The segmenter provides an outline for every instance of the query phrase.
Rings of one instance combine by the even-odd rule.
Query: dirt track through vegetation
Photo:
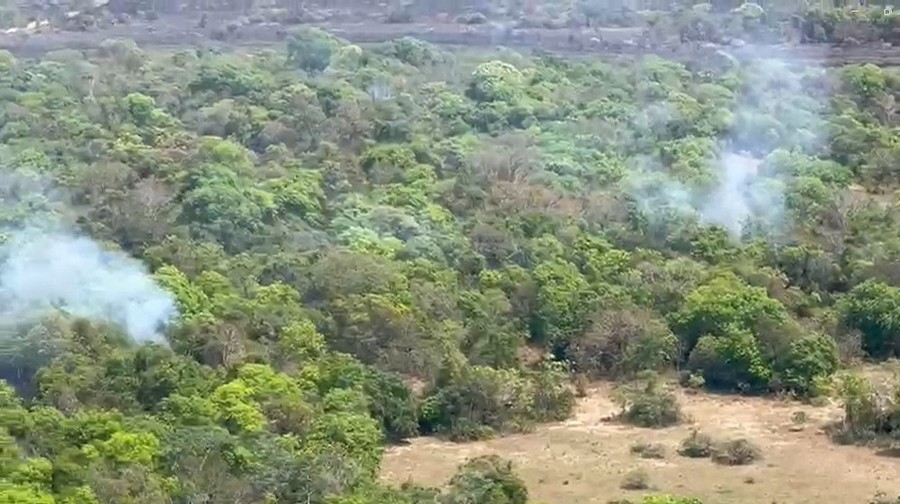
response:
[[[514,461],[521,477],[528,483],[530,494],[537,502],[602,503],[618,498],[632,498],[641,493],[668,493],[699,497],[705,502],[726,504],[769,503],[785,504],[866,503],[877,490],[892,495],[900,494],[899,459],[884,457],[871,448],[835,445],[822,430],[822,426],[840,417],[840,413],[834,406],[814,407],[788,401],[708,395],[679,396],[690,421],[676,427],[657,430],[629,427],[602,420],[616,411],[607,386],[592,389],[571,420],[538,428],[535,432],[481,442],[458,444],[422,437],[405,446],[391,448],[384,459],[383,478],[396,483],[407,481],[437,486],[446,483],[458,464],[473,456],[496,454]],[[761,447],[764,459],[750,466],[732,467],[716,465],[708,459],[692,459],[679,456],[676,448],[695,428],[720,440],[745,437]],[[645,491],[626,491],[619,487],[627,472],[640,468],[647,472],[652,489]],[[663,460],[646,460],[630,453],[630,447],[637,442],[665,444],[667,454]],[[808,420],[800,426],[791,417],[801,410]]]

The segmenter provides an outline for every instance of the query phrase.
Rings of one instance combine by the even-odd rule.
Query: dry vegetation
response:
[[[645,474],[653,492],[695,496],[707,502],[726,504],[764,503],[809,504],[825,502],[866,503],[878,491],[891,495],[900,493],[896,459],[880,456],[870,448],[836,445],[822,432],[822,427],[840,417],[840,411],[833,405],[814,407],[788,401],[695,394],[678,394],[688,421],[666,429],[641,429],[607,421],[618,409],[611,397],[611,387],[600,385],[589,388],[572,420],[542,427],[534,432],[476,443],[456,444],[429,438],[414,439],[410,445],[389,449],[383,465],[383,478],[395,482],[411,481],[438,486],[450,477],[458,464],[470,457],[494,453],[513,461],[537,502],[602,503],[619,498],[631,498],[645,491],[625,489],[637,474]],[[745,439],[761,449],[761,459],[749,465],[730,466],[715,464],[710,458],[689,458],[677,455],[680,445],[695,429],[717,441]],[[643,458],[634,454],[634,446],[662,446],[669,455],[662,459]]]

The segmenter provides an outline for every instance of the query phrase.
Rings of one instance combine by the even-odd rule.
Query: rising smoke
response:
[[[630,173],[626,185],[632,198],[636,200],[647,215],[654,218],[671,211],[692,215],[702,224],[722,226],[734,240],[740,240],[750,225],[771,234],[786,230],[790,220],[785,208],[785,180],[765,169],[765,156],[777,149],[813,151],[822,144],[821,110],[826,101],[806,88],[805,81],[819,69],[806,67],[801,70],[782,60],[752,53],[751,47],[740,60],[729,55],[730,63],[740,67],[744,80],[740,96],[733,105],[733,121],[731,130],[726,138],[720,140],[715,153],[706,163],[712,168],[713,183],[702,187],[681,182],[658,164],[644,163],[642,169]],[[671,120],[676,112],[674,107],[664,103],[645,107],[643,116],[635,123],[641,128],[653,128],[655,123]]]
[[[90,238],[78,234],[65,224],[60,213],[30,205],[31,200],[47,201],[51,198],[58,207],[61,202],[60,193],[30,178],[26,180],[16,175],[6,174],[0,176],[0,195],[4,214],[25,213],[23,218],[15,219],[0,227],[5,239],[0,247],[0,321],[5,325],[14,325],[37,320],[55,310],[96,321],[116,324],[126,330],[134,340],[164,343],[161,332],[177,313],[174,298],[155,283],[145,267],[138,261],[121,252],[106,250]]]
[[[724,227],[732,237],[740,237],[744,227],[748,222],[755,221],[763,224],[769,229],[779,229],[784,220],[784,195],[780,186],[776,182],[767,180],[760,176],[760,166],[763,161],[746,154],[738,154],[731,152],[726,152],[715,161],[717,168],[717,184],[705,196],[699,208],[700,220],[705,224],[718,225]]]

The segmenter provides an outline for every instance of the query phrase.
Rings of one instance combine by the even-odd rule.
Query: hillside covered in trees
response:
[[[297,28],[280,47],[248,52],[146,51],[117,39],[89,52],[59,51],[32,60],[0,54],[0,162],[3,166],[0,373],[0,502],[11,504],[174,503],[422,503],[523,504],[528,491],[507,462],[493,456],[472,459],[441,489],[387,486],[376,478],[385,445],[428,434],[461,442],[519,432],[569,417],[580,389],[591,380],[637,380],[649,386],[627,390],[622,421],[653,426],[666,422],[668,397],[651,375],[678,376],[685,387],[732,393],[842,398],[848,417],[835,433],[838,440],[893,442],[900,416],[897,397],[878,396],[863,379],[838,372],[853,363],[900,355],[900,207],[893,191],[900,186],[900,73],[870,65],[826,69],[763,58],[739,59],[723,52],[685,65],[653,56],[616,61],[499,51],[451,52],[408,37],[360,48],[313,28]],[[694,503],[676,498],[647,497],[646,504]]]

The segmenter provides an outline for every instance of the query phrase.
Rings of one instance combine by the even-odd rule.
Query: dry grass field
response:
[[[431,438],[414,439],[409,445],[391,448],[385,456],[382,477],[397,484],[409,480],[438,487],[448,481],[456,466],[472,456],[495,454],[513,460],[534,501],[556,504],[604,503],[612,499],[639,497],[643,493],[665,493],[697,497],[710,504],[866,504],[877,491],[900,496],[900,459],[878,455],[873,448],[834,445],[822,431],[822,425],[841,417],[836,406],[815,407],[788,401],[702,394],[679,396],[688,421],[676,427],[658,430],[636,428],[602,421],[616,410],[607,385],[597,385],[579,403],[575,416],[567,422],[543,426],[531,433],[467,444],[455,444]],[[762,449],[763,459],[750,466],[730,467],[717,465],[708,459],[687,459],[676,454],[679,444],[695,428],[717,439],[746,437]],[[651,491],[629,491],[619,488],[627,472],[640,468],[648,473]],[[637,442],[660,443],[667,447],[664,460],[643,459],[630,453],[630,447]],[[792,417],[801,410],[807,421],[797,424]]]

